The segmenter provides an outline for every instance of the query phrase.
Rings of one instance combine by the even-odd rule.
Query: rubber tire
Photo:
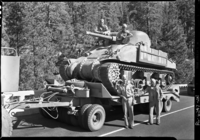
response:
[[[79,124],[83,129],[84,127],[84,116],[86,115],[84,115],[86,111],[92,104],[86,104],[82,106],[79,112],[78,120]]]
[[[91,106],[86,110],[84,124],[85,127],[86,125],[86,129],[90,131],[96,131],[102,128],[104,124],[106,116],[105,110],[104,109],[101,105],[95,104]],[[92,120],[94,113],[97,113],[97,111],[100,115],[101,113],[100,117],[100,121],[97,126],[94,126],[91,120]]]
[[[169,112],[171,109],[172,105],[172,101],[169,99],[163,102],[163,111],[165,112]]]
[[[163,104],[164,104],[161,100],[161,106],[160,113],[161,113],[163,109]],[[156,114],[156,108],[154,108],[154,114]]]
[[[4,107],[1,107],[2,113],[2,118],[1,116],[2,124],[2,137],[11,137],[12,135],[13,128],[12,125],[12,119],[7,111]]]

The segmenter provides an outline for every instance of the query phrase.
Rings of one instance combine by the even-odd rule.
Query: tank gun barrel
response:
[[[106,39],[112,40],[114,38],[111,36],[101,34],[88,31],[86,31],[86,34],[89,35],[97,37],[100,37]]]

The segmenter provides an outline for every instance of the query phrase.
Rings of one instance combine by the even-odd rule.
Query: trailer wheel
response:
[[[163,102],[161,100],[160,105],[160,114],[162,112],[163,108]],[[154,110],[154,114],[158,113],[157,112],[155,107]]]
[[[12,129],[13,131],[12,125],[12,121],[11,117],[10,117],[8,112],[7,111],[4,107],[1,107],[2,113],[2,118],[1,116],[2,120],[1,118],[2,122],[2,136],[5,137],[10,137],[12,134]]]
[[[84,115],[86,111],[92,104],[86,104],[82,106],[79,112],[78,120],[79,124],[83,129],[84,127],[84,116],[86,115]]]
[[[169,112],[171,109],[172,105],[172,101],[169,99],[163,102],[163,111],[165,112]]]
[[[83,120],[85,121],[84,123],[86,127],[86,129],[90,130],[91,131],[96,131],[102,128],[103,124],[104,124],[106,115],[105,112],[104,108],[100,105],[95,104],[91,106],[86,110],[85,117],[87,119]]]

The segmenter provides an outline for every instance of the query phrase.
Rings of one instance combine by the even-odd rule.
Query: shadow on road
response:
[[[66,129],[72,131],[83,132],[87,132],[89,131],[85,130],[79,126],[74,126],[58,121],[53,119],[49,119],[45,118],[38,113],[38,114],[29,115],[25,116],[21,116],[13,118],[13,129],[24,129],[35,128],[37,129],[38,127],[49,128],[61,128]],[[120,106],[118,107],[112,108],[112,110],[108,112],[107,112],[106,116],[105,125],[110,125],[118,127],[123,127],[122,125],[108,124],[109,122],[117,120],[124,121],[124,117],[122,107]],[[134,107],[134,114],[135,116],[141,114],[145,114],[140,112],[139,112],[137,107]],[[136,124],[139,121],[135,121]]]
[[[16,118],[13,122],[13,129],[19,129],[36,128],[40,127],[53,128],[61,128],[66,129],[72,131],[83,132],[87,132],[86,130],[82,129],[83,128],[77,126],[77,127],[69,125],[70,124],[66,124],[53,119],[49,119],[45,118],[39,114],[33,114],[35,115],[27,116],[21,116]]]

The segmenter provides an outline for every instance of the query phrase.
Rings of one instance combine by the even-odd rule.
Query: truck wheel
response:
[[[83,129],[84,127],[84,116],[86,115],[84,115],[86,111],[92,104],[86,104],[82,106],[79,112],[78,120],[79,124]]]
[[[86,127],[86,129],[90,130],[91,131],[95,131],[101,129],[105,121],[105,112],[104,108],[100,105],[95,104],[91,106],[86,110],[84,123]]]
[[[1,118],[2,122],[2,136],[5,137],[11,137],[13,128],[12,127],[12,119],[9,115],[9,114],[5,108],[3,107],[1,107],[2,113],[2,118],[1,116],[2,120]]]
[[[163,102],[161,100],[160,105],[160,114],[162,112],[163,108]],[[157,112],[155,106],[154,109],[154,114],[158,113]]]
[[[78,126],[79,125],[78,120],[76,117],[77,116],[72,115],[68,116],[70,117],[70,121],[73,126]]]
[[[169,99],[165,101],[164,100],[163,107],[163,111],[165,112],[169,112],[171,109],[172,105],[172,101]]]

